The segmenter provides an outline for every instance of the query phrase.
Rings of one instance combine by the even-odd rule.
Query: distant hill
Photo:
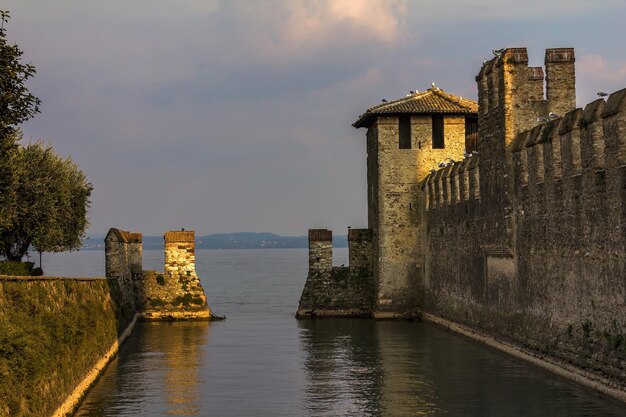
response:
[[[240,232],[229,234],[212,234],[204,236],[196,236],[196,249],[272,249],[295,248],[308,248],[308,236],[283,236],[271,233],[262,233]],[[104,235],[99,234],[91,236],[84,240],[83,249],[92,250],[104,250]],[[143,235],[143,249],[163,249],[163,236],[151,236]],[[347,247],[347,237],[344,235],[333,236],[333,246],[337,248],[343,248]]]

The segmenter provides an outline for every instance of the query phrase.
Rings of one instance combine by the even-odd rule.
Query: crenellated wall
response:
[[[523,349],[576,367],[618,390],[626,389],[626,89],[611,94],[606,101],[599,99],[580,109],[563,110],[572,105],[573,83],[561,80],[561,90],[557,88],[559,77],[554,77],[552,97],[540,105],[554,113],[562,111],[545,123],[521,103],[501,113],[502,101],[486,111],[481,107],[482,123],[503,123],[503,129],[481,126],[487,139],[480,144],[480,159],[475,156],[433,172],[421,184],[425,236],[424,311],[470,326],[516,344]],[[561,74],[570,74],[565,53],[555,65],[563,65]],[[477,79],[493,90],[496,82]],[[501,98],[509,93],[507,86],[497,94]],[[529,90],[539,90],[531,78]],[[523,53],[513,58],[515,66]],[[546,58],[555,59],[551,49]],[[486,101],[484,87],[480,96]]]
[[[332,231],[325,229],[309,229],[309,273],[300,300],[296,316],[300,318],[309,317],[369,317],[372,313],[372,307],[374,300],[374,293],[372,233],[371,229],[348,229],[349,266],[332,267]]]
[[[392,115],[378,115],[367,128],[368,210],[371,242],[350,254],[351,268],[332,268],[332,232],[325,230],[310,230],[310,271],[297,315],[342,315],[342,307],[369,304],[374,318],[412,317],[416,311],[437,321],[467,327],[466,334],[480,334],[506,344],[522,356],[538,358],[550,369],[567,370],[568,376],[616,397],[626,400],[626,88],[577,110],[575,106],[575,54],[573,48],[554,48],[545,50],[545,68],[528,66],[527,48],[507,48],[483,65],[476,79],[478,90],[478,134],[473,126],[466,142],[452,134],[446,141],[454,155],[446,159],[439,151],[422,147],[416,138],[429,137],[429,124],[419,117],[411,117],[412,147],[399,149],[399,117]],[[370,251],[373,276],[371,296],[347,301],[346,294],[355,294],[347,284],[339,285],[338,274],[348,276],[357,261],[356,252]],[[471,143],[463,159],[458,157],[461,145]]]

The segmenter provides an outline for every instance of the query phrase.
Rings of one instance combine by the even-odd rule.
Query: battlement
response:
[[[466,158],[460,162],[456,162],[438,170],[430,173],[422,182],[420,188],[423,196],[422,200],[426,212],[441,209],[463,202],[480,199],[480,164],[479,155]]]
[[[539,118],[547,117],[551,113],[562,115],[575,108],[575,54],[573,48],[553,48],[545,50],[545,98],[543,93],[544,89],[544,69],[540,67],[528,67],[528,54],[526,48],[507,48],[499,55],[484,63],[476,78],[478,86],[479,106],[479,124],[487,128],[481,131],[486,133],[497,124],[505,128],[504,143],[509,144],[517,134],[534,126]]]
[[[612,93],[606,102],[602,99],[595,100],[582,109],[576,109],[567,113],[562,117],[540,125],[518,134],[511,147],[513,155],[515,191],[519,195],[527,186],[530,193],[550,191],[545,187],[535,187],[545,182],[562,182],[563,192],[570,194],[580,191],[571,189],[577,186],[573,178],[585,174],[594,177],[594,185],[603,186],[607,181],[607,176],[620,175],[617,169],[626,165],[626,139],[623,126],[626,116],[626,89]]]

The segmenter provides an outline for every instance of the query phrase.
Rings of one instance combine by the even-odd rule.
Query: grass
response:
[[[0,381],[0,416],[35,417],[50,415],[75,386],[110,347],[132,313],[124,311],[114,300],[119,289],[111,286],[111,281],[83,281],[65,280],[61,281],[0,282]]]

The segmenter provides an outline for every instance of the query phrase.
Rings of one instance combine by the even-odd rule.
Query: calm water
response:
[[[247,250],[197,251],[197,269],[215,313],[228,315],[226,322],[139,324],[99,382],[89,393],[77,416],[212,416],[221,417],[268,416],[403,416],[626,416],[626,406],[600,398],[593,393],[491,349],[424,323],[341,320],[296,321],[293,316],[306,274],[307,250]],[[104,267],[103,251],[44,256],[43,265],[47,274],[102,275]],[[145,251],[144,267],[161,269],[163,254],[159,251]],[[346,263],[347,251],[338,249],[336,263]]]

